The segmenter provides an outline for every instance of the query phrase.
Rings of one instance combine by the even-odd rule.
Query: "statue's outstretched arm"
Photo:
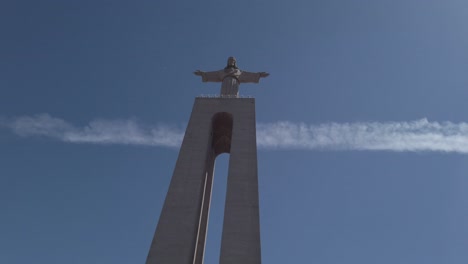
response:
[[[261,78],[268,77],[269,75],[269,73],[265,72],[259,72]]]
[[[200,70],[197,70],[194,72],[193,73],[198,76],[202,76],[204,73],[204,72]]]
[[[217,71],[205,72],[198,70],[197,69],[194,73],[195,75],[200,76],[202,77],[202,81],[205,82],[222,82],[222,71]]]
[[[269,73],[263,72],[255,72],[257,73],[252,72],[242,71],[242,73],[239,78],[240,83],[241,82],[248,83],[258,83],[261,77],[262,78],[269,76]]]

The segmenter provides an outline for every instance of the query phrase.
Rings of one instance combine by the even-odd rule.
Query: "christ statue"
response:
[[[222,82],[221,89],[221,96],[232,96],[237,97],[239,93],[239,87],[240,83],[258,83],[261,78],[269,76],[269,73],[264,72],[260,72],[252,73],[254,72],[241,71],[237,66],[235,57],[229,57],[227,62],[227,66],[223,69],[217,71],[205,72],[198,70],[194,72],[194,74],[202,77],[202,82]]]

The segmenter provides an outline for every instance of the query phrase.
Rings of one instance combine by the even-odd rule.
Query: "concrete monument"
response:
[[[253,72],[242,71],[238,69],[236,59],[233,57],[229,57],[227,62],[227,66],[223,69],[217,71],[205,72],[198,70],[193,73],[196,75],[202,76],[202,82],[222,82],[221,90],[220,94],[225,95],[238,96],[240,83],[259,83],[260,78],[269,76],[269,74],[265,72],[251,73]]]
[[[236,65],[236,60],[230,56],[226,69],[210,72],[195,71],[196,75],[201,76],[204,82],[222,82],[220,97],[197,97],[195,101],[176,164],[169,188],[149,252],[146,264],[202,264],[204,254],[215,162],[216,156],[222,153],[230,153],[220,259],[221,264],[261,264],[258,186],[255,109],[255,98],[239,98],[238,94],[239,84],[246,82],[258,83],[260,78],[268,76],[265,72],[253,73],[239,70]]]

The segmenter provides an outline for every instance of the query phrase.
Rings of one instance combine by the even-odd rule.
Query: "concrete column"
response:
[[[147,259],[146,264],[191,264],[194,262],[196,246],[198,244],[200,221],[203,209],[203,199],[206,192],[206,186],[209,185],[209,192],[211,192],[211,184],[207,183],[207,175],[211,174],[207,165],[211,156],[211,137],[210,133],[211,125],[211,119],[207,118],[203,111],[199,111],[195,104],[182,144],[169,188],[155,233],[149,252]],[[205,205],[209,205],[209,201],[205,201]],[[203,239],[205,234],[202,234]]]
[[[260,236],[259,207],[257,165],[256,133],[255,124],[255,111],[253,103],[252,105],[247,105],[233,113],[234,121],[230,155],[224,220],[221,247],[220,264],[261,264]]]
[[[211,201],[214,172],[215,157],[213,153],[211,154],[207,162],[207,168],[205,185],[204,189],[204,193],[202,202],[200,219],[199,224],[199,229],[198,233],[197,242],[193,264],[203,264],[204,259],[204,255],[208,225],[209,217],[209,212]]]
[[[261,264],[259,212],[255,118],[255,102],[253,98],[197,98],[194,105],[168,191],[147,259],[146,264],[202,264],[204,254],[213,179],[215,155],[225,152],[230,152],[227,193],[221,248],[220,263],[251,264]],[[215,131],[213,131],[213,120],[217,120]]]

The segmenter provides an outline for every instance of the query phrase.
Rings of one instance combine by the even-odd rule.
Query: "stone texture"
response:
[[[196,98],[166,198],[149,252],[146,264],[166,264],[170,263],[199,264],[203,263],[203,259],[214,168],[214,160],[216,155],[222,152],[230,151],[227,192],[222,237],[220,263],[225,264],[229,263],[256,264],[261,263],[257,163],[255,118],[255,100],[251,98]],[[213,127],[213,121],[214,116],[227,119],[222,122],[217,122],[221,128]],[[229,127],[229,116],[233,125]],[[228,128],[233,131],[223,132]],[[213,139],[213,135],[218,138]]]

